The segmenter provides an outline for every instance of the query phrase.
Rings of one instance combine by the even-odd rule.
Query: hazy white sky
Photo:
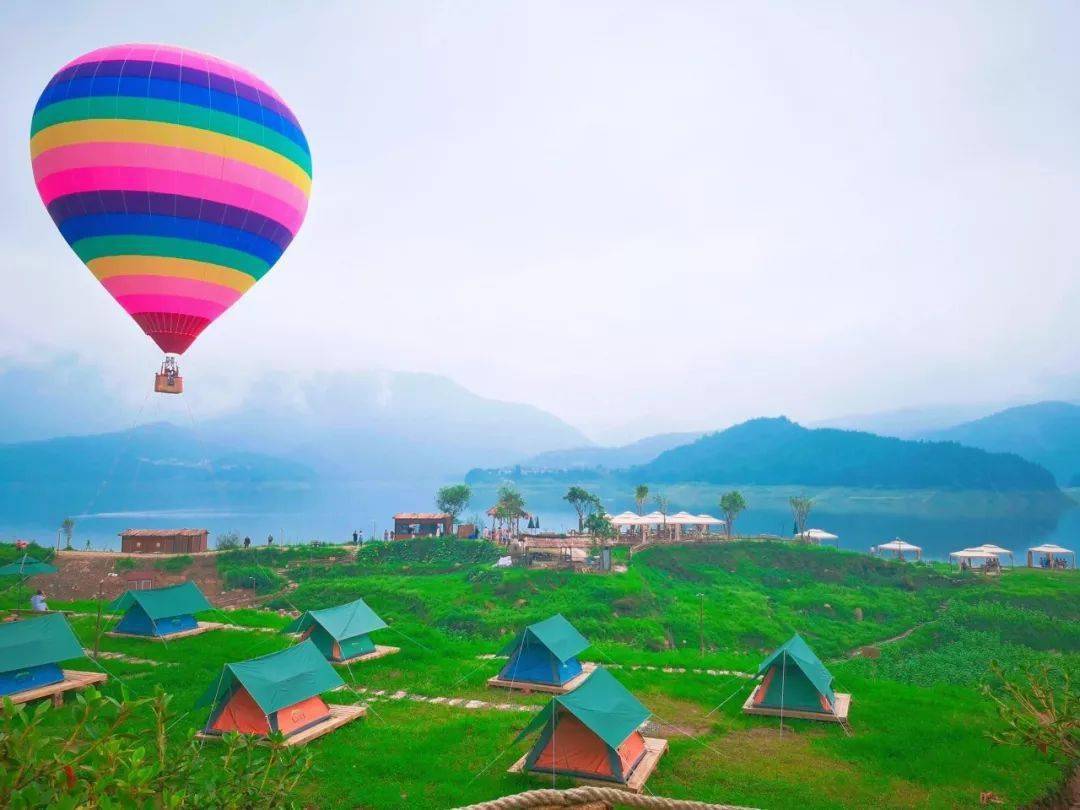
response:
[[[720,427],[750,416],[783,413],[802,419],[923,404],[1080,396],[1080,226],[1080,90],[1080,6],[1066,2],[820,3],[559,2],[351,3],[218,2],[71,4],[7,3],[0,11],[0,182],[4,191],[0,221],[0,359],[74,350],[141,391],[159,353],[83,267],[56,232],[33,188],[27,132],[35,98],[54,71],[76,55],[103,45],[134,41],[167,42],[213,53],[253,70],[283,94],[307,131],[316,168],[311,207],[300,235],[275,269],[199,339],[183,360],[184,373],[218,395],[254,368],[423,370],[449,375],[478,393],[544,406],[600,439],[662,430]]]

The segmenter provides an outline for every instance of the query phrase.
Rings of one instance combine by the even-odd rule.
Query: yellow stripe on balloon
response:
[[[245,140],[206,130],[169,123],[112,119],[90,119],[81,121],[59,123],[39,131],[31,140],[31,157],[35,158],[40,154],[53,148],[87,142],[121,142],[142,143],[191,149],[244,162],[273,173],[301,189],[305,195],[310,193],[311,179],[303,169],[278,153]]]
[[[117,276],[140,275],[148,275],[192,279],[221,285],[240,292],[246,292],[255,282],[254,277],[231,268],[194,260],[170,257],[121,255],[93,259],[86,263],[98,281]]]

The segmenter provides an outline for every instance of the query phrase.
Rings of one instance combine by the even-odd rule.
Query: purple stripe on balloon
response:
[[[72,78],[83,78],[99,76],[166,79],[235,95],[262,106],[277,113],[299,128],[300,124],[289,108],[274,98],[230,77],[161,62],[110,60],[106,61],[81,63],[64,69],[57,73],[49,83],[49,87]]]
[[[48,206],[50,215],[58,227],[69,218],[87,215],[117,213],[176,217],[227,226],[264,238],[284,250],[292,240],[293,234],[283,225],[261,214],[241,208],[207,200],[171,194],[124,190],[74,193],[56,198]]]

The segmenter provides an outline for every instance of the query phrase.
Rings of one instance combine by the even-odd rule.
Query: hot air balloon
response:
[[[100,48],[71,61],[52,77],[36,105],[31,126],[31,159],[37,189],[60,233],[103,286],[166,355],[155,381],[155,390],[170,393],[183,391],[177,358],[212,323],[273,267],[297,232],[305,216],[311,184],[311,154],[299,122],[278,94],[249,71],[214,57],[173,46],[134,44]]]

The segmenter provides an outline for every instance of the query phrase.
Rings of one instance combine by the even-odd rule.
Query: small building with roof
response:
[[[0,623],[0,695],[19,703],[50,696],[56,704],[60,704],[64,692],[83,688],[106,680],[106,674],[61,669],[61,662],[85,657],[84,651],[63,614],[52,613],[20,621]]]
[[[157,588],[128,590],[110,605],[110,612],[125,612],[119,623],[109,635],[161,639],[193,635],[220,627],[217,623],[198,622],[193,614],[213,608],[194,582],[187,581],[174,585]]]
[[[128,529],[120,533],[122,553],[171,554],[185,554],[206,552],[208,548],[208,529],[180,528],[182,529]]]
[[[833,676],[801,637],[797,633],[760,664],[756,674],[763,679],[743,705],[743,713],[818,720],[844,723],[847,719],[851,696],[833,691]]]
[[[568,692],[579,686],[595,668],[595,664],[581,663],[577,657],[591,645],[560,613],[542,621],[529,625],[500,651],[510,659],[498,675],[488,680],[488,686],[520,689],[527,691],[542,691],[560,694]]]
[[[327,660],[333,663],[350,663],[380,657],[398,652],[400,648],[375,645],[369,634],[389,626],[361,598],[349,603],[333,607],[305,612],[281,632],[302,634],[302,639],[310,639]]]
[[[531,721],[516,738],[515,743],[540,730],[539,737],[528,753],[508,769],[512,773],[526,773],[547,777],[564,776],[589,784],[598,784],[640,792],[668,746],[667,740],[645,737],[640,729],[652,714],[606,669],[597,668],[575,692],[554,697]]]
[[[320,694],[342,687],[344,682],[309,638],[290,648],[246,661],[228,663],[196,704],[196,708],[209,706],[211,711],[203,731],[199,736],[204,739],[213,739],[230,732],[265,737],[275,733],[284,734],[288,744],[299,744],[313,739],[364,715],[366,710],[359,706],[338,706],[326,704]]]
[[[439,512],[433,513],[405,512],[394,515],[393,540],[411,539],[422,537],[451,536],[453,528],[453,518],[451,514]]]

